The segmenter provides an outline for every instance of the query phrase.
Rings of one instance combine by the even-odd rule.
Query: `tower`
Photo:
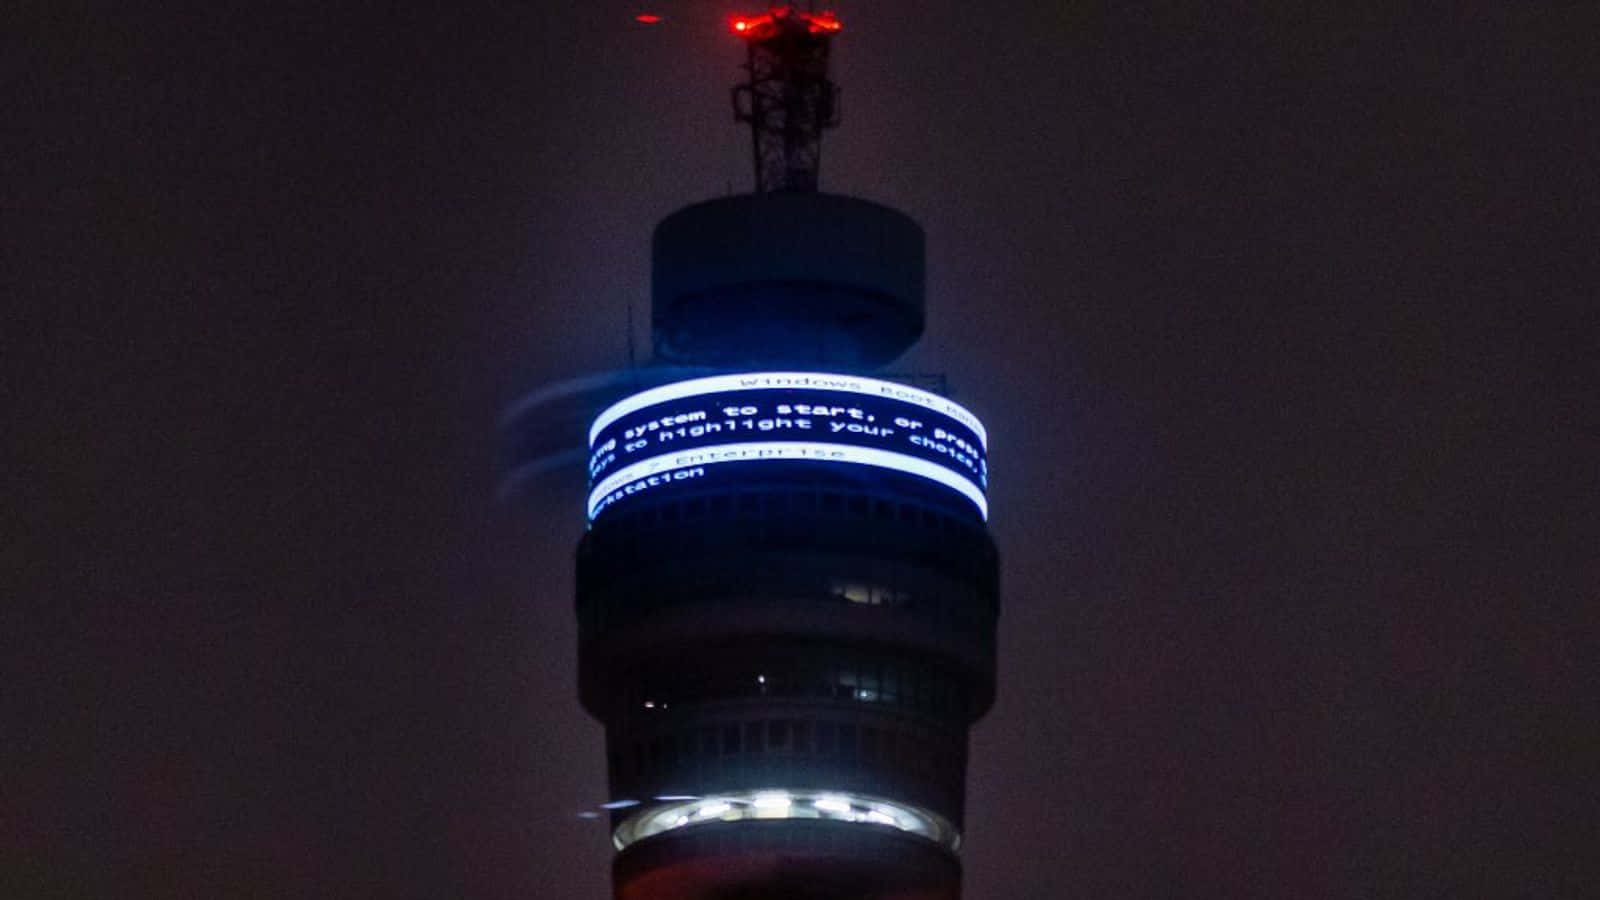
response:
[[[979,419],[930,384],[872,373],[911,347],[923,328],[923,235],[915,221],[887,206],[817,191],[822,130],[837,122],[837,90],[827,77],[828,49],[841,24],[832,15],[779,6],[731,25],[747,46],[746,81],[734,90],[735,117],[751,126],[757,190],[691,205],[659,222],[653,238],[652,328],[657,367],[531,397],[508,416],[508,447],[514,469],[533,470],[559,457],[560,426],[587,414],[588,525],[576,551],[580,700],[605,727],[617,898],[846,897],[958,897],[968,729],[993,703],[999,559],[986,526],[987,434]]]

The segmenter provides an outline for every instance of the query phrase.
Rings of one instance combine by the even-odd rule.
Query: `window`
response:
[[[852,582],[836,582],[831,586],[830,593],[849,602],[864,605],[877,605],[898,606],[905,605],[909,598],[909,593],[892,589],[884,585]]]

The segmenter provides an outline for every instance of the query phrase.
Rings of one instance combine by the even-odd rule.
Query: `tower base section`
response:
[[[661,834],[627,847],[614,862],[615,897],[619,900],[836,900],[959,900],[961,869],[957,856],[934,842],[884,826],[814,820],[782,820],[708,824]]]

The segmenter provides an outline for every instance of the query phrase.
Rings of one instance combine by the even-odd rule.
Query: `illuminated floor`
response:
[[[852,822],[886,826],[921,836],[954,850],[959,848],[960,836],[952,824],[938,815],[911,805],[850,793],[775,789],[722,794],[690,799],[678,799],[640,811],[623,822],[614,832],[613,841],[618,850],[651,836],[701,824],[750,820],[794,820],[807,819]]]

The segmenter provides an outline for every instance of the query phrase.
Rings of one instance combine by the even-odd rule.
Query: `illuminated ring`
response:
[[[587,508],[590,521],[595,518],[605,498],[616,491],[652,477],[670,479],[673,473],[719,463],[751,461],[816,461],[849,463],[879,467],[925,478],[955,490],[974,503],[985,521],[989,515],[985,494],[973,481],[931,461],[891,451],[841,444],[806,442],[750,442],[708,446],[648,458],[629,465],[613,473],[600,482],[589,495]]]
[[[624,820],[615,830],[612,841],[619,851],[634,843],[659,834],[711,823],[756,820],[817,820],[883,826],[925,838],[956,852],[960,847],[960,834],[953,824],[937,813],[909,804],[849,792],[765,789],[687,798],[657,798],[673,801],[643,809]]]
[[[965,408],[939,395],[893,382],[857,376],[807,372],[755,372],[704,377],[656,387],[625,398],[602,411],[591,426],[588,439],[591,449],[600,432],[623,416],[657,404],[703,395],[750,390],[808,390],[850,393],[906,402],[950,417],[973,431],[987,451],[987,433],[978,418]]]

